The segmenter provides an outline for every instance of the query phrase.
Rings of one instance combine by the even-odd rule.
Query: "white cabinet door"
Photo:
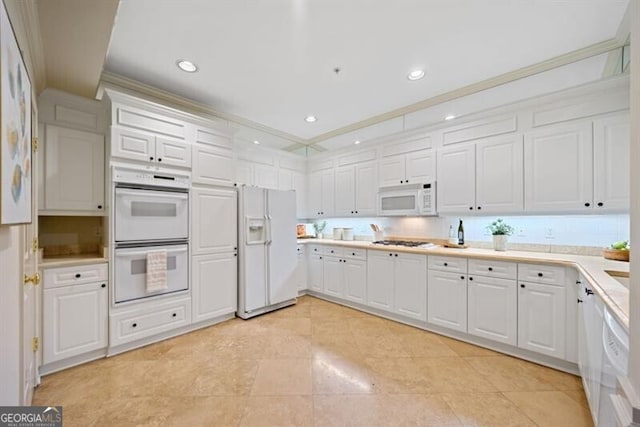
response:
[[[175,166],[187,168],[191,168],[191,163],[192,151],[190,145],[185,142],[180,140],[167,138],[158,136],[156,139],[156,161],[162,165]]]
[[[394,253],[395,265],[395,296],[394,301],[395,312],[402,315],[425,321],[427,320],[427,257],[424,255],[419,255],[400,253],[396,257]]]
[[[343,261],[344,281],[344,298],[348,300],[362,304],[365,304],[366,300],[367,276],[367,262],[362,260],[347,259]]]
[[[355,214],[355,209],[356,185],[355,176],[356,170],[355,166],[345,166],[336,169],[335,176],[335,216],[350,216]]]
[[[309,216],[312,218],[316,218],[321,215],[322,207],[322,172],[314,172],[309,175],[308,188],[308,201],[307,199],[308,206],[307,208]]]
[[[405,183],[423,183],[432,181],[436,179],[436,161],[434,151],[429,149],[430,150],[423,150],[407,154],[406,157],[406,170]]]
[[[397,155],[383,158],[380,162],[380,186],[394,186],[403,184],[406,176],[405,159],[405,155]]]
[[[254,181],[253,166],[250,162],[238,160],[235,165],[235,183],[239,185],[243,184],[248,185],[254,185]]]
[[[45,205],[40,208],[50,210],[95,211],[100,213],[104,212],[104,139],[103,135],[46,125],[45,160]]]
[[[220,254],[192,256],[192,318],[195,323],[235,312],[237,308],[237,256],[233,253],[224,253]]]
[[[233,190],[194,187],[191,192],[192,206],[191,224],[192,254],[197,255],[201,254],[225,252],[230,253],[237,250],[237,192]]]
[[[476,210],[484,212],[517,212],[524,210],[524,192],[523,171],[524,167],[523,152],[523,138],[521,134],[517,134],[488,139],[476,143]]]
[[[513,280],[475,276],[470,276],[468,283],[468,333],[474,335],[512,345],[517,345],[517,282]]]
[[[285,191],[294,189],[293,182],[293,171],[281,168],[278,168],[278,189]]]
[[[278,189],[278,170],[274,166],[255,164],[254,169],[255,185],[259,187],[271,189]]]
[[[335,178],[334,169],[322,171],[321,182],[321,207],[321,216],[330,216],[334,215],[335,211]]]
[[[306,258],[304,253],[297,253],[297,260],[296,269],[294,274],[297,288],[299,292],[307,289],[307,265]]]
[[[558,358],[564,359],[565,355],[565,290],[564,286],[545,285],[526,282],[519,282],[518,307],[518,346],[530,350]]]
[[[376,308],[388,311],[393,311],[393,305],[395,273],[395,258],[391,252],[373,251],[368,251],[367,274],[367,305]]]
[[[134,131],[129,129],[124,129],[112,126],[111,129],[111,156],[147,162],[155,161],[155,135],[146,133]]]
[[[377,212],[377,195],[378,189],[377,166],[377,162],[369,162],[357,165],[356,169],[355,200],[355,214],[362,216],[376,216]],[[340,188],[337,184],[336,188]]]
[[[630,127],[628,114],[617,116],[594,121],[594,201],[596,209],[629,209],[630,187]]]
[[[552,126],[530,132],[525,135],[524,151],[525,157],[525,207],[527,211],[567,211],[591,209],[593,202],[593,151],[591,123],[587,122],[567,125]]]
[[[438,212],[465,212],[474,211],[475,203],[475,146],[469,146],[445,148],[438,150],[437,173],[437,202]]]
[[[324,291],[323,268],[323,256],[315,253],[310,253],[308,260],[308,287],[310,290],[322,293]]]
[[[43,314],[43,363],[46,364],[106,347],[107,343],[108,307],[108,289],[105,281],[81,285],[77,285],[48,289],[44,289]]]
[[[307,191],[306,184],[307,182],[305,174],[300,172],[293,172],[293,189],[296,193],[296,202],[297,218],[304,218],[308,217],[307,212]]]
[[[428,307],[427,311],[428,315],[428,322],[437,325],[464,332],[467,332],[467,279],[466,275],[457,273],[449,273],[431,270],[428,273],[427,299]]]
[[[328,295],[340,298],[343,297],[344,282],[343,273],[343,260],[335,257],[324,257],[323,269],[324,293]]]
[[[201,184],[223,186],[233,186],[235,174],[234,171],[234,165],[232,151],[227,149],[201,144],[194,144],[192,150],[193,150],[192,163],[193,169],[192,182],[196,184]]]

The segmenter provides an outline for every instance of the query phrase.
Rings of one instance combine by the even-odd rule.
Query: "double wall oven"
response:
[[[189,290],[189,199],[190,177],[186,172],[162,172],[115,166],[113,170],[114,194],[113,220],[114,256],[114,300],[115,304]],[[150,251],[165,250],[167,255],[166,270],[167,288],[148,293],[146,286],[147,258]]]

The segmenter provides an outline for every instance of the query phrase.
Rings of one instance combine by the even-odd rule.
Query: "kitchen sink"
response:
[[[606,273],[610,276],[615,279],[620,283],[627,288],[629,288],[629,272],[610,270],[605,270]]]

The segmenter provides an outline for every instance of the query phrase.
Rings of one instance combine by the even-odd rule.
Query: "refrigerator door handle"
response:
[[[266,243],[267,245],[271,245],[272,241],[272,234],[271,230],[272,220],[272,216],[270,215],[266,215],[267,227],[267,236]]]

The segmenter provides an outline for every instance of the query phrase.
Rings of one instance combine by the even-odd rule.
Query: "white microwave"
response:
[[[426,182],[428,183],[383,187],[380,188],[378,194],[378,216],[432,216],[437,215],[436,204],[435,182]]]

